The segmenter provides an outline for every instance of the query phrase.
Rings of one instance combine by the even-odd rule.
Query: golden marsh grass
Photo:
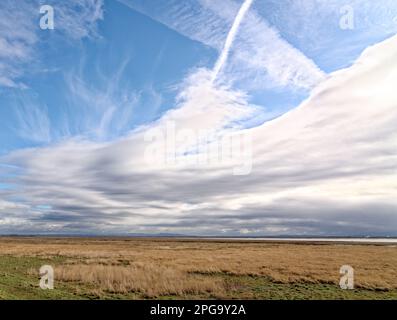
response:
[[[55,265],[55,276],[58,281],[82,283],[93,286],[98,290],[118,293],[137,292],[149,297],[168,295],[182,296],[192,294],[202,294],[226,298],[228,287],[223,281],[223,276],[249,276],[262,277],[281,284],[305,283],[310,284],[331,284],[337,286],[340,278],[339,269],[343,264],[351,265],[355,271],[355,287],[372,290],[397,290],[397,248],[392,245],[340,244],[314,244],[194,240],[166,239],[127,239],[115,238],[111,239],[43,238],[1,238],[0,243],[1,255],[47,257],[64,257],[63,263]]]

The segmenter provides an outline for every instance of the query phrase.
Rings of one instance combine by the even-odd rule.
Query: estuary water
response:
[[[213,237],[211,238],[204,238],[211,240],[219,240],[242,241],[266,241],[289,242],[323,242],[340,243],[368,243],[391,244],[397,244],[397,238],[280,238],[259,238],[239,237],[231,238]]]

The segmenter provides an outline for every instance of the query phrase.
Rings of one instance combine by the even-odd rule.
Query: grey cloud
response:
[[[266,235],[289,234],[324,235],[396,235],[397,231],[397,138],[395,127],[397,122],[396,95],[394,85],[397,81],[397,65],[389,65],[390,58],[397,53],[396,36],[368,50],[355,66],[333,75],[312,93],[312,97],[296,109],[279,118],[249,130],[253,138],[253,171],[247,176],[234,176],[232,166],[218,163],[180,166],[168,166],[163,163],[147,163],[144,158],[146,145],[144,133],[151,128],[160,128],[174,117],[178,123],[200,126],[195,119],[198,109],[204,120],[203,127],[213,118],[213,114],[199,107],[215,101],[211,110],[221,119],[214,122],[223,130],[222,117],[245,105],[228,98],[218,98],[228,93],[205,87],[203,92],[218,99],[205,101],[201,94],[194,94],[175,111],[169,113],[157,122],[133,132],[118,141],[103,143],[76,140],[50,147],[18,151],[0,159],[13,166],[0,167],[0,171],[9,174],[8,183],[15,184],[13,189],[0,189],[0,231],[13,230],[20,232],[114,233],[165,232],[199,235]],[[339,103],[342,98],[349,103]]]

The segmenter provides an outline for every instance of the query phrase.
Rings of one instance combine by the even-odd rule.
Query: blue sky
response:
[[[41,30],[37,22],[40,17],[37,4],[25,9],[32,20],[31,31],[35,38],[33,48],[28,49],[26,61],[15,62],[19,75],[10,79],[16,83],[16,88],[2,87],[0,96],[1,112],[0,152],[4,153],[19,148],[53,143],[63,139],[81,135],[100,140],[117,138],[135,127],[158,118],[167,110],[174,107],[179,85],[192,69],[200,67],[212,68],[218,56],[217,41],[222,42],[230,25],[228,14],[213,22],[216,12],[224,6],[232,7],[231,18],[240,2],[216,1],[210,6],[208,1],[187,1],[182,4],[178,1],[96,1],[76,1],[76,7],[58,8],[74,15],[79,10],[93,10],[97,5],[102,14],[93,22],[72,21],[72,25],[83,23],[83,26],[69,26],[72,30]],[[380,13],[390,19],[390,11],[397,12],[395,5],[383,6],[377,4],[372,6],[365,2],[351,1],[356,14],[354,30],[343,30],[337,26],[342,16],[340,12],[342,2],[335,1],[316,6],[310,2],[288,1],[262,1],[254,1],[251,13],[257,16],[258,31],[268,32],[266,26],[278,32],[281,39],[300,51],[301,55],[318,67],[325,74],[351,65],[365,48],[392,35],[397,25],[392,21],[381,21]],[[266,70],[254,69],[234,61],[244,41],[238,38],[232,51],[232,70],[225,70],[226,76],[233,77],[233,73],[250,74],[249,79],[235,80],[233,85],[249,94],[250,101],[264,108],[275,116],[297,106],[310,92],[305,84],[277,83],[278,79],[266,76]],[[178,21],[172,17],[172,13],[181,15],[180,20],[184,19],[183,14],[187,15],[192,25],[179,26]],[[110,123],[104,117],[113,107],[117,108]],[[264,42],[258,50],[272,51],[272,44]],[[213,19],[208,25],[203,25],[199,17]],[[38,111],[22,120],[31,107]],[[2,4],[5,10],[12,6],[9,0]],[[72,33],[81,32],[79,28],[89,29],[78,36]],[[212,28],[213,35],[206,34],[206,28]],[[56,14],[57,1],[47,1],[54,5]],[[41,115],[47,120],[38,121]],[[178,13],[184,7],[185,13]],[[270,37],[264,33],[263,38]],[[292,20],[291,11],[295,14]]]
[[[34,222],[44,216],[43,221],[61,220],[55,229],[70,222],[71,215],[90,222],[90,215],[71,194],[68,203],[77,202],[68,209],[50,197],[43,201],[57,178],[45,173],[47,161],[58,162],[69,169],[79,158],[79,150],[97,150],[103,148],[114,148],[118,145],[129,139],[135,140],[134,132],[156,125],[165,119],[176,119],[188,127],[202,120],[201,126],[216,130],[228,128],[257,129],[283,115],[287,115],[309,98],[315,100],[319,86],[333,78],[335,72],[351,68],[366,49],[394,36],[397,31],[397,5],[395,1],[333,0],[254,0],[236,30],[230,48],[223,47],[244,1],[230,0],[74,0],[65,2],[54,0],[15,1],[5,0],[0,5],[0,140],[1,169],[0,197],[4,202],[4,227],[7,232],[20,228],[7,222],[10,207],[22,208],[16,219],[28,219],[31,230],[49,232],[50,227],[38,228]],[[118,201],[123,209],[115,210],[97,208],[99,216],[110,210],[117,221],[128,215],[131,205],[120,198],[130,187],[127,182],[126,190],[113,191],[106,195],[107,202]],[[42,4],[52,5],[55,13],[55,30],[41,30],[39,24],[41,16],[39,9]],[[111,154],[101,155],[89,155],[93,171],[105,174]],[[35,198],[36,190],[30,190],[28,185],[37,179],[29,175],[40,169],[47,180],[40,197]],[[207,83],[206,77],[225,52],[227,57],[214,83]],[[170,201],[170,209],[180,206],[199,206],[170,196],[155,205]],[[76,158],[67,161],[49,154],[54,150],[65,152],[70,147]],[[134,222],[133,232],[158,231],[157,227],[139,227],[148,224]],[[139,163],[132,155],[112,165],[117,167]],[[342,29],[340,24],[348,12],[353,20],[352,29]],[[168,223],[155,222],[161,230],[192,233],[190,229],[167,229]],[[75,187],[69,186],[74,193],[86,188],[79,182]],[[87,222],[87,232],[103,230]],[[219,111],[205,108],[207,104],[219,103]],[[280,227],[273,232],[300,233]],[[191,118],[195,113],[209,116],[200,120]],[[139,150],[139,146],[131,140],[128,149]],[[29,152],[40,157],[33,163],[26,163],[32,156]],[[130,176],[125,172],[114,175],[123,180]],[[242,226],[229,233],[252,229]],[[72,181],[76,172],[62,178]],[[221,231],[205,229],[202,233],[217,233]],[[103,217],[103,226],[114,225]],[[90,191],[104,196],[105,190]],[[363,227],[356,232],[369,231]],[[270,135],[281,135],[274,130]],[[71,233],[76,226],[70,225]]]
[[[31,60],[21,67],[24,73],[14,81],[19,85],[15,88],[2,88],[1,103],[4,107],[1,111],[2,115],[1,147],[3,153],[16,148],[51,143],[71,136],[86,135],[94,139],[108,139],[122,135],[136,126],[155,119],[171,105],[175,98],[175,87],[191,67],[202,64],[208,64],[214,52],[181,36],[165,27],[115,1],[110,1],[101,8],[107,17],[96,22],[95,33],[81,39],[71,39],[56,29],[52,31],[37,30],[38,40]],[[43,124],[39,129],[36,117],[29,123],[21,121],[22,113],[27,112],[32,106],[36,107],[38,118],[44,112],[48,117],[48,124]],[[113,104],[119,104],[114,120],[118,124],[110,123],[99,133],[98,123]],[[118,121],[117,117],[123,117],[123,125]],[[100,103],[92,106],[94,100]],[[39,28],[38,24],[32,26]],[[36,13],[35,18],[40,18]]]

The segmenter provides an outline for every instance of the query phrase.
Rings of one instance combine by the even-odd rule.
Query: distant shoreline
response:
[[[397,237],[337,237],[333,236],[327,237],[317,237],[313,236],[307,237],[292,236],[278,237],[230,237],[208,236],[196,236],[174,235],[65,235],[59,234],[43,235],[38,234],[34,235],[0,235],[0,239],[14,238],[50,238],[67,239],[71,238],[78,239],[94,239],[135,240],[150,240],[159,241],[163,240],[188,241],[197,241],[244,242],[295,243],[333,243],[368,244],[397,244]]]
[[[251,238],[219,238],[215,237],[209,239],[217,240],[228,239],[226,240],[247,241],[280,242],[307,242],[314,243],[312,242],[344,243],[384,243],[397,244],[397,238],[338,238],[337,237],[319,238],[314,237],[308,238],[277,237]]]

